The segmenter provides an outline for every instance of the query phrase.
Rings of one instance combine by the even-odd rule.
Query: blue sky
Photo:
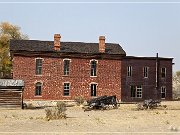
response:
[[[147,1],[139,0],[123,1],[124,3],[120,3],[122,1],[114,0],[112,4],[110,0],[88,1],[78,0],[80,1],[64,1],[65,3],[61,3],[62,1],[54,0],[54,3],[47,3],[49,0],[42,0],[26,3],[21,0],[17,1],[18,0],[0,0],[0,22],[7,21],[21,27],[22,32],[28,35],[30,39],[43,40],[53,40],[54,33],[60,33],[63,41],[98,42],[98,38],[101,34],[106,36],[106,42],[119,43],[124,49],[129,56],[155,56],[158,51],[160,57],[174,57],[174,71],[180,70],[180,4],[180,0],[169,1],[167,0],[159,0],[158,2],[155,0]],[[92,2],[90,3],[84,3],[86,2]]]

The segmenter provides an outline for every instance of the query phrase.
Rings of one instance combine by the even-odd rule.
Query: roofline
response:
[[[30,41],[43,42],[55,42],[52,40],[28,40],[20,39],[22,40],[16,39],[10,39],[10,43],[12,41]],[[90,42],[76,41],[61,41],[61,43],[81,43],[94,44],[99,44],[99,42]],[[119,43],[107,42],[104,44],[116,44],[121,46]]]
[[[153,60],[157,59],[157,57],[152,57],[138,56],[126,56],[125,59],[148,59]],[[173,60],[175,58],[169,57],[158,57],[159,60],[160,59],[169,60]]]
[[[17,55],[26,53],[35,54],[49,54],[47,53],[51,54],[49,53],[60,54],[82,54],[89,55],[87,54],[92,55],[100,55],[104,54],[109,55],[113,55],[126,56],[126,51],[124,54],[112,53],[99,53],[101,52],[95,53],[91,53],[87,52],[89,53],[74,52],[69,52],[55,51],[34,51],[20,50],[10,50],[10,53],[17,54],[19,54]]]
[[[78,58],[90,58],[105,59],[121,59],[127,56],[125,55],[127,54],[117,54],[101,53],[85,53],[69,52],[61,52],[49,51],[45,52],[44,50],[44,52],[32,51],[34,52],[30,51],[11,51],[11,57],[13,58],[15,56],[20,56],[29,57],[33,56],[37,57],[38,56],[47,57],[51,57],[56,58],[54,57],[61,58],[59,57],[65,58],[63,57]]]

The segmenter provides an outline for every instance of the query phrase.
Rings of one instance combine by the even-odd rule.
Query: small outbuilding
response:
[[[0,79],[0,108],[22,108],[23,110],[23,93],[24,85],[24,81],[20,80],[6,79]]]

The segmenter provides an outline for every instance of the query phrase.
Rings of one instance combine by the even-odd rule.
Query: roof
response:
[[[152,60],[156,60],[157,58],[158,57],[150,57],[140,56],[126,56],[125,59],[144,59],[148,60],[146,59]],[[173,58],[169,57],[159,57],[158,58],[159,59],[169,60],[173,60]]]
[[[19,80],[7,79],[0,79],[0,87],[3,86],[22,86],[23,88],[24,84],[24,81],[23,80]]]
[[[10,43],[10,51],[20,51],[37,52],[56,52],[58,51],[54,51],[54,41],[48,41],[30,40],[11,40]],[[75,42],[61,42],[60,52],[79,53],[99,53],[99,43],[93,43]],[[105,46],[105,53],[110,54],[117,54],[126,55],[126,53],[123,49],[119,44],[111,43],[106,43]]]

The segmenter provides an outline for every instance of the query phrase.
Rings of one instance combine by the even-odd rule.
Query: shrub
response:
[[[57,116],[58,120],[60,118],[66,118],[66,113],[64,112],[68,109],[66,109],[66,104],[63,102],[57,102]]]
[[[83,96],[77,96],[79,97],[75,97],[75,101],[77,104],[78,105],[79,105],[83,104],[85,100]]]
[[[59,119],[66,118],[66,113],[64,112],[68,109],[66,109],[66,104],[63,102],[57,102],[57,106],[55,107],[51,107],[50,109],[50,107],[45,109],[46,115],[46,119],[49,120]]]

